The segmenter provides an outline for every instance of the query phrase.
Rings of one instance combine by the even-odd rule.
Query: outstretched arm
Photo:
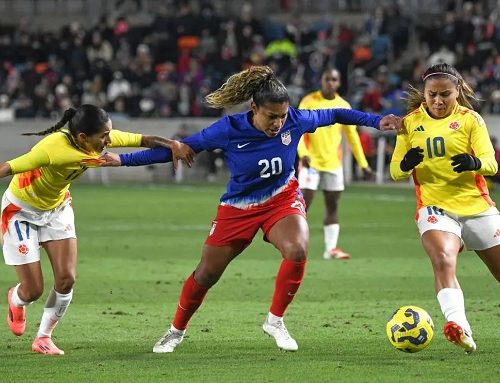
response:
[[[388,130],[400,130],[402,126],[401,118],[391,114],[384,117],[351,109],[336,108],[332,109],[326,109],[310,111],[311,115],[311,121],[312,125],[310,130],[322,126],[328,126],[337,123],[347,125],[369,126],[383,131]]]
[[[175,171],[177,168],[178,160],[183,160],[190,168],[193,162],[195,153],[189,146],[178,141],[177,140],[169,139],[159,136],[143,135],[142,137],[141,146],[150,148],[161,147],[166,148],[171,150],[172,160]]]
[[[160,146],[152,149],[130,153],[126,153],[118,155],[111,153],[105,154],[102,158],[106,160],[105,166],[140,166],[158,163],[164,163],[172,161],[172,150],[168,148]],[[203,150],[200,139],[200,133],[197,133],[182,140],[182,145],[186,146],[195,153],[197,153]]]

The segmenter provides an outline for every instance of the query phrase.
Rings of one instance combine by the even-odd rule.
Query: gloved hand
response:
[[[417,147],[409,149],[400,164],[400,168],[401,170],[406,172],[411,170],[417,166],[418,164],[422,162],[424,157],[423,152],[424,150],[417,146]]]
[[[452,165],[454,171],[458,173],[462,173],[464,171],[470,171],[479,170],[481,167],[481,162],[478,158],[471,155],[467,153],[463,153],[451,157],[452,161],[451,165]]]

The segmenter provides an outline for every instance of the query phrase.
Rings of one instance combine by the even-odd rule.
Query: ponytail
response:
[[[259,106],[268,103],[278,103],[289,102],[289,98],[288,93],[285,87],[277,77],[269,66],[253,66],[248,69],[235,74],[231,75],[221,87],[215,91],[207,95],[205,99],[208,105],[213,108],[222,108],[237,105],[251,99]]]
[[[44,136],[51,133],[58,131],[62,128],[73,118],[77,111],[73,108],[69,108],[64,112],[63,116],[56,124],[49,128],[43,131],[38,132],[22,133],[23,136]]]

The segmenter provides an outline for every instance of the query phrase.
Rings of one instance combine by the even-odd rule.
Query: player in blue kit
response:
[[[391,115],[383,117],[347,109],[299,110],[290,107],[287,90],[268,66],[256,66],[231,76],[223,86],[206,97],[209,106],[217,108],[238,104],[251,99],[251,111],[223,117],[210,126],[182,141],[196,151],[222,149],[231,175],[226,192],[221,198],[217,213],[203,248],[201,259],[195,270],[184,283],[173,321],[169,329],[153,348],[154,353],[172,352],[183,339],[189,320],[201,304],[207,292],[219,279],[230,262],[250,244],[259,229],[263,230],[264,238],[279,250],[283,259],[276,278],[275,288],[269,313],[262,327],[265,333],[273,337],[281,350],[296,351],[298,347],[297,343],[289,334],[283,320],[284,313],[296,294],[303,277],[308,249],[309,231],[306,219],[304,202],[295,177],[294,165],[298,142],[304,133],[314,131],[317,127],[331,125],[335,123],[370,126],[386,130],[398,128],[401,123],[399,117]],[[108,152],[106,159],[109,166],[134,166],[171,161],[170,150],[153,149],[144,151],[118,155]]]

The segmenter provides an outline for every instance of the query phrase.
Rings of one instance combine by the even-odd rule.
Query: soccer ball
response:
[[[395,311],[390,317],[386,326],[386,332],[389,342],[398,350],[411,353],[421,351],[429,345],[433,337],[434,331],[434,326],[431,316],[423,309],[416,306],[402,306]]]

